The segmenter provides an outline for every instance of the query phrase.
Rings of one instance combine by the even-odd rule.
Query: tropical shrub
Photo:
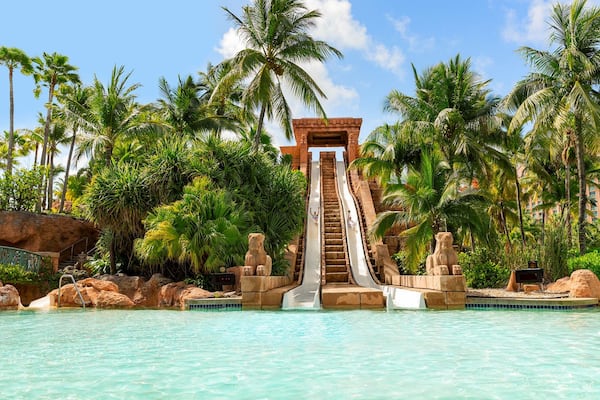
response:
[[[143,238],[136,241],[135,249],[138,256],[151,266],[160,266],[170,261],[183,266],[191,265],[195,273],[216,271],[219,267],[226,266],[241,265],[247,247],[248,219],[249,215],[240,209],[225,190],[213,187],[208,178],[197,178],[192,184],[185,187],[183,199],[168,205],[160,206],[150,213],[144,222],[147,230]]]
[[[585,254],[584,255],[575,257],[568,259],[568,267],[569,273],[579,269],[588,269],[592,271],[600,278],[600,251],[596,250]]]
[[[39,192],[41,189],[43,170],[39,168],[35,168],[30,170],[21,169],[14,171],[12,175],[6,175],[0,181],[0,210],[7,211],[34,211],[36,204],[39,200]]]
[[[467,286],[475,289],[486,288],[497,288],[506,285],[510,274],[510,269],[503,264],[501,258],[494,252],[487,248],[481,247],[472,252],[459,254],[459,262],[462,267],[463,273],[466,279]]]

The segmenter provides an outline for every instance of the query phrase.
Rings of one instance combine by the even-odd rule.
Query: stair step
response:
[[[325,250],[327,252],[343,252],[344,250],[343,245],[339,244],[327,245],[326,243]]]
[[[345,255],[344,252],[326,252],[325,257],[326,260],[345,259]]]
[[[330,259],[326,260],[326,266],[338,266],[342,265],[346,267],[347,266],[345,258],[341,259]]]
[[[326,274],[325,278],[327,283],[333,282],[338,283],[344,282],[348,282],[348,274],[347,272],[341,273],[343,272],[334,272],[332,273],[326,273]]]
[[[348,272],[347,269],[348,268],[344,265],[340,265],[338,266],[327,266],[326,269],[326,273],[343,272]]]

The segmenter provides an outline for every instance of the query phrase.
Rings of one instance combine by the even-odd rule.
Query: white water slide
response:
[[[387,299],[387,309],[415,309],[426,308],[424,298],[422,293],[387,285],[380,285],[375,282],[369,270],[366,258],[366,252],[363,243],[361,231],[358,225],[358,214],[356,206],[347,183],[347,178],[344,161],[336,161],[336,170],[338,189],[343,210],[347,240],[347,246],[349,254],[349,258],[353,276],[356,282],[360,286],[382,290]]]
[[[366,259],[361,232],[357,225],[358,213],[347,183],[344,163],[337,161],[336,166],[338,190],[342,204],[347,240],[347,245],[352,272],[356,283],[360,286],[382,290],[387,299],[387,309],[411,309],[426,308],[422,293],[391,286],[377,284],[371,276]],[[309,213],[318,209],[318,217],[315,221],[310,214],[306,224],[305,243],[305,260],[302,284],[284,294],[282,304],[282,309],[300,309],[315,310],[320,309],[321,249],[321,221],[320,216],[322,212],[320,201],[320,167],[318,161],[312,161],[311,166],[311,181],[309,201]],[[351,224],[348,215],[355,223]]]
[[[305,237],[305,260],[304,264],[302,284],[284,294],[282,304],[282,309],[320,309],[321,252],[321,237],[320,232],[321,224],[320,183],[320,168],[318,160],[311,162],[311,175],[309,202],[309,213],[306,224]],[[310,213],[316,211],[317,214],[315,219]]]

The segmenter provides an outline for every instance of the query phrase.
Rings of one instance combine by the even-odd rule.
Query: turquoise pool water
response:
[[[249,312],[111,311],[60,311],[48,312],[0,312],[1,341],[0,398],[19,399],[460,399],[600,399],[600,315],[598,311],[516,311],[390,312],[368,311],[329,312]]]

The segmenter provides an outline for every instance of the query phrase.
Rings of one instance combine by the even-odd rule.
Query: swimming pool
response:
[[[48,312],[0,312],[2,367],[0,377],[0,397],[15,399],[244,399],[458,399],[530,399],[547,397],[554,399],[600,399],[600,315],[597,310],[575,311],[486,311],[472,310],[441,312],[429,311],[259,312],[191,312],[146,310],[126,311],[63,310]]]

